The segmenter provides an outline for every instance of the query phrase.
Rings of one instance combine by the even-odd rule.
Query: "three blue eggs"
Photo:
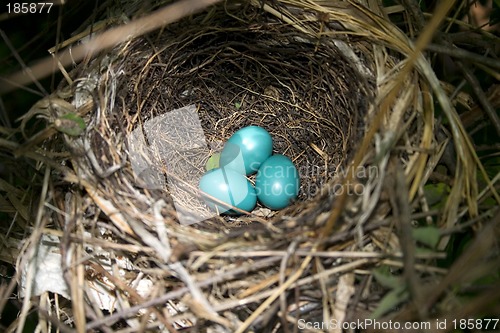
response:
[[[199,185],[203,198],[209,207],[219,213],[238,215],[244,211],[249,212],[253,210],[258,199],[260,203],[269,208],[275,210],[285,208],[297,198],[300,186],[300,179],[298,171],[292,161],[284,155],[272,155],[273,140],[270,134],[260,126],[247,126],[235,132],[226,142],[220,155],[219,168],[207,171],[200,180]],[[255,188],[246,176],[257,173],[255,180]],[[231,206],[238,208],[231,210]]]

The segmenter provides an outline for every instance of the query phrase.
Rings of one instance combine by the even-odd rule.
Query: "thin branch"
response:
[[[434,52],[448,55],[456,58],[474,62],[481,63],[492,68],[496,69],[500,69],[500,61],[498,60],[483,56],[460,48],[454,47],[450,47],[442,45],[436,44],[428,44],[426,48],[428,50]]]
[[[419,6],[419,2],[416,0],[402,0],[402,2],[403,6],[407,9],[414,22],[416,26],[417,33],[421,31],[425,25],[426,24],[424,16]]]
[[[126,41],[153,31],[166,25],[177,21],[182,18],[200,11],[220,1],[221,0],[183,0],[172,4],[156,11],[149,15],[115,28],[110,29],[87,42],[73,48],[67,49],[60,54],[55,56],[50,56],[42,60],[33,66],[8,77],[0,77],[4,84],[0,85],[0,95],[11,91],[34,81],[45,77],[53,72],[53,68],[60,62],[62,66],[67,66],[71,64],[96,55],[98,52],[115,46]]]
[[[465,78],[470,84],[473,91],[477,98],[479,103],[483,108],[486,113],[490,119],[498,135],[500,136],[500,119],[498,115],[495,110],[489,102],[486,95],[482,89],[478,80],[472,73],[469,68],[466,67],[462,62],[458,61],[457,64],[464,74]]]

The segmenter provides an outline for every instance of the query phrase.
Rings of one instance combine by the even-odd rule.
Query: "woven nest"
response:
[[[90,123],[102,130],[88,132],[88,144],[99,166],[93,166],[86,160],[77,162],[90,177],[95,175],[95,170],[115,170],[113,166],[122,165],[128,152],[131,162],[109,177],[106,192],[121,205],[128,206],[119,198],[130,191],[130,184],[157,190],[133,197],[134,206],[144,213],[155,201],[164,200],[170,215],[175,218],[173,199],[177,204],[175,212],[179,214],[204,215],[202,204],[193,191],[205,169],[205,165],[211,154],[221,149],[223,144],[236,130],[249,125],[258,125],[268,130],[273,138],[274,152],[287,155],[294,161],[301,175],[301,186],[298,203],[269,222],[274,223],[283,219],[283,215],[292,213],[295,217],[309,205],[312,210],[320,200],[312,200],[344,164],[363,131],[362,120],[368,106],[373,85],[369,86],[368,78],[360,74],[354,64],[331,43],[316,43],[313,39],[290,26],[274,20],[263,24],[270,16],[253,7],[248,7],[243,21],[239,21],[228,15],[200,15],[188,21],[173,25],[166,31],[136,40],[116,51],[117,55],[98,84],[107,105]],[[196,230],[209,225],[218,229],[234,219],[226,216],[196,226]],[[254,216],[250,215],[237,221],[251,222]],[[201,139],[197,125],[202,127]]]
[[[292,330],[300,322],[327,322],[331,317],[340,321],[367,317],[376,309],[386,287],[372,281],[370,270],[382,264],[393,267],[395,273],[404,266],[400,255],[408,249],[402,240],[411,224],[429,215],[419,201],[410,206],[444,151],[448,139],[439,142],[435,137],[432,94],[451,110],[451,105],[423,57],[412,58],[415,68],[405,67],[414,47],[407,37],[381,16],[364,7],[345,3],[292,3],[277,1],[271,3],[243,2],[225,3],[114,48],[70,73],[72,84],[64,83],[50,99],[46,99],[49,121],[58,131],[40,144],[39,154],[56,158],[56,162],[45,161],[53,170],[42,198],[50,197],[53,203],[42,210],[46,233],[59,237],[65,283],[71,303],[61,303],[60,326],[64,322],[83,330],[105,330],[129,327],[129,331],[188,328],[240,332],[250,329],[257,331]],[[301,184],[298,200],[279,212],[259,207],[243,216],[214,215],[195,223],[182,223],[179,213],[199,217],[206,212],[195,187],[209,157],[237,130],[248,125],[260,125],[269,131],[274,140],[274,152],[289,156],[300,170]],[[457,174],[465,186],[451,191],[467,199],[464,203],[450,201],[437,221],[445,226],[460,206],[475,212],[476,185],[469,180],[470,173]],[[440,254],[412,255],[412,273],[432,280],[445,272],[431,264]],[[204,143],[187,149],[177,131],[195,128],[200,121]],[[409,320],[421,317],[411,307],[398,319]],[[72,118],[63,117],[64,112],[78,115]],[[159,126],[155,119],[169,119]],[[137,134],[144,143],[137,147]],[[474,174],[473,165],[465,169]],[[83,118],[86,128],[78,126]]]

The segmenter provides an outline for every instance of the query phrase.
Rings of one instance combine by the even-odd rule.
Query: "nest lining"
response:
[[[238,21],[228,15],[216,21],[208,20],[202,15],[171,26],[165,31],[135,41],[120,50],[118,59],[114,61],[100,85],[101,95],[113,100],[104,101],[101,120],[95,119],[99,132],[89,132],[89,141],[96,156],[101,156],[102,170],[120,164],[124,159],[124,151],[119,152],[113,147],[123,147],[123,138],[128,136],[132,130],[156,117],[189,105],[194,105],[210,149],[185,153],[182,159],[188,159],[192,169],[186,172],[191,180],[200,178],[204,171],[204,166],[211,153],[221,149],[222,145],[237,129],[250,125],[259,125],[269,131],[274,141],[274,153],[284,154],[294,161],[302,178],[298,202],[285,211],[301,211],[300,205],[319,195],[325,184],[332,181],[348,159],[363,130],[363,116],[369,102],[369,84],[331,42],[319,43],[288,25],[278,22],[255,9],[248,21]],[[203,210],[187,194],[182,200],[188,209]],[[166,197],[164,189],[148,192],[154,197]],[[119,171],[117,177],[130,177],[134,173]],[[164,162],[172,157],[160,156],[155,163]],[[158,169],[168,172],[163,164]]]

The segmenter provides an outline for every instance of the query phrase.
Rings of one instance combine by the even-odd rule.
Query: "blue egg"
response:
[[[272,155],[272,146],[273,144],[271,136],[266,130],[258,126],[247,126],[235,132],[228,140],[224,146],[220,156],[220,166],[234,170],[242,174],[251,175],[257,171],[262,163]]]
[[[205,173],[201,178],[199,182],[199,187],[202,192],[202,196],[209,207],[221,214],[224,213],[237,215],[242,214],[230,208],[230,206],[233,206],[246,211],[252,211],[256,204],[256,196],[255,189],[245,176],[231,169],[220,168],[216,168]],[[227,206],[212,199],[214,198],[229,205]]]
[[[261,166],[256,176],[255,186],[258,199],[262,204],[271,209],[276,210],[287,207],[291,202],[297,198],[299,192],[300,182],[299,172],[291,160],[287,157],[283,155],[273,155],[266,160]]]

